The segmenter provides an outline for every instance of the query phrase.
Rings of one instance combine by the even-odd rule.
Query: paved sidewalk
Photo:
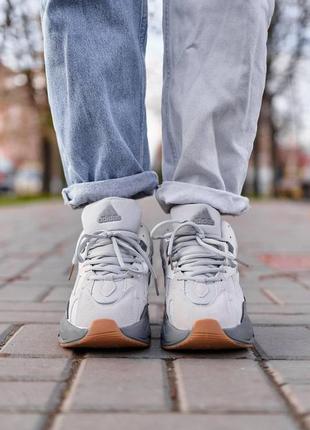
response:
[[[150,295],[153,342],[149,350],[134,352],[98,352],[72,353],[61,349],[57,343],[58,322],[62,316],[72,284],[66,280],[74,245],[80,230],[79,211],[74,212],[54,202],[1,209],[0,266],[0,430],[20,429],[25,430],[79,430],[83,429],[100,430],[107,428],[122,430],[139,429],[195,429],[228,430],[259,429],[289,430],[310,428],[310,205],[287,202],[256,203],[248,214],[233,221],[240,243],[240,258],[251,264],[250,268],[242,269],[242,281],[247,298],[249,311],[255,326],[257,345],[255,352],[235,352],[219,354],[204,354],[169,353],[160,349],[159,342],[160,324],[163,310],[162,297],[158,300],[152,288]],[[147,223],[152,225],[163,217],[152,199],[143,200]],[[156,270],[160,274],[158,255],[155,260]]]

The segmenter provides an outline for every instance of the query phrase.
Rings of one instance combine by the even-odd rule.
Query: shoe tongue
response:
[[[97,231],[106,230],[124,230],[138,233],[141,222],[141,211],[140,207],[136,201],[129,199],[110,197],[112,198],[107,198],[88,205],[83,209],[82,218],[83,229],[85,233],[91,234]]]
[[[184,205],[178,205],[173,207],[170,212],[172,220],[183,221],[191,221],[197,224],[201,228],[209,235],[213,237],[221,238],[222,234],[222,222],[220,213],[212,207],[206,204],[188,204]]]

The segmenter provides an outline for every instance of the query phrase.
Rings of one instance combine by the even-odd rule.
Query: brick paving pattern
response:
[[[159,298],[150,290],[150,308],[153,341],[150,349],[141,351],[96,351],[71,352],[61,349],[57,342],[58,322],[62,316],[72,285],[67,276],[75,242],[80,232],[79,211],[71,211],[58,202],[1,208],[0,269],[0,429],[5,430],[19,428],[23,430],[74,430],[113,428],[130,430],[142,428],[167,430],[177,426],[179,430],[188,429],[237,430],[270,428],[278,430],[310,429],[310,206],[302,203],[280,202],[256,202],[249,213],[232,221],[240,242],[240,258],[250,264],[248,268],[241,268],[241,276],[250,315],[255,325],[256,347],[254,351],[241,351],[225,353],[204,353],[168,352],[161,349],[159,341],[161,320],[163,311],[163,288]],[[164,217],[153,199],[146,199],[142,201],[146,223],[151,227]],[[157,253],[153,262],[162,284],[162,276]]]

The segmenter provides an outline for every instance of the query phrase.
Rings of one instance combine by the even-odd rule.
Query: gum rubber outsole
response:
[[[60,345],[65,348],[95,348],[99,349],[126,348],[145,348],[149,347],[149,343],[148,343],[133,339],[124,335],[114,320],[106,319],[100,319],[92,322],[92,323],[86,335],[81,339],[71,342],[63,342],[60,337],[59,341]]]
[[[254,346],[250,343],[238,342],[228,336],[221,327],[217,320],[210,319],[203,319],[195,322],[192,330],[188,337],[176,344],[170,345],[162,345],[163,348],[167,350],[216,350],[239,349],[250,348]]]

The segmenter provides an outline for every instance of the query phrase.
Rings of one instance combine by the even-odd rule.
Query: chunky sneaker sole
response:
[[[171,325],[166,315],[162,329],[161,338],[162,348],[169,350],[216,350],[253,348],[254,338],[252,326],[244,308],[244,316],[240,325],[236,327],[227,329],[223,329],[217,320],[213,319],[202,319],[195,322],[191,331],[184,330],[180,330]]]
[[[71,324],[65,316],[60,324],[60,330],[58,338],[61,346],[65,348],[98,348],[102,349],[121,348],[146,348],[150,346],[151,335],[149,321],[148,309],[147,305],[141,317],[140,321],[130,326],[120,328],[114,320],[110,319],[102,319],[94,320],[88,329],[81,329]]]

